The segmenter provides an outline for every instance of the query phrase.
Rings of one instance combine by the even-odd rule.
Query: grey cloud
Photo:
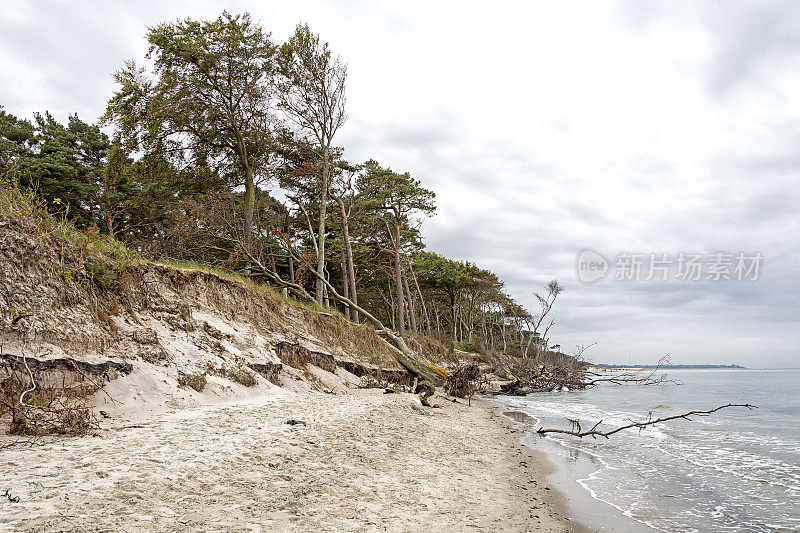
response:
[[[703,28],[710,37],[713,49],[712,54],[701,75],[705,78],[709,92],[718,97],[723,96],[727,90],[741,82],[759,84],[762,89],[769,90],[769,84],[758,76],[760,67],[770,60],[778,60],[784,63],[780,68],[792,67],[796,68],[800,59],[800,4],[791,0],[772,0],[753,2],[742,0],[721,0],[702,2],[674,2],[664,1],[642,2],[635,0],[624,0],[617,3],[616,12],[620,25],[628,31],[642,35],[648,33],[656,23],[666,21]]]
[[[800,5],[791,1],[775,1],[771,2],[720,2],[712,4],[707,8],[704,19],[718,39],[718,48],[711,65],[710,80],[711,88],[720,95],[737,82],[749,79],[768,58],[783,58],[797,60],[800,49]]]

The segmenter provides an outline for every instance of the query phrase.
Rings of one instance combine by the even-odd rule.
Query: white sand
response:
[[[8,488],[21,502],[0,501],[0,530],[27,531],[578,531],[561,517],[557,494],[545,489],[543,457],[517,444],[518,440],[492,403],[474,400],[472,407],[437,398],[441,409],[427,409],[427,416],[414,410],[410,394],[383,394],[382,390],[354,390],[335,395],[309,391],[288,391],[275,387],[263,395],[191,407],[169,407],[159,413],[114,412],[113,418],[103,420],[96,436],[65,438],[32,447],[0,450],[0,495]],[[287,425],[289,418],[305,421],[306,425]]]

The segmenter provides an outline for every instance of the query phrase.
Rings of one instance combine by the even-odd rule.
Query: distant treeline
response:
[[[499,276],[470,262],[453,260],[426,250],[420,230],[422,218],[435,212],[435,194],[406,172],[397,172],[379,162],[351,163],[333,142],[345,119],[346,63],[302,23],[286,42],[279,43],[247,14],[224,13],[214,21],[187,20],[168,21],[146,31],[150,49],[140,65],[129,60],[115,75],[117,86],[99,123],[87,123],[73,114],[64,125],[46,111],[26,120],[0,110],[0,181],[34,191],[42,205],[97,238],[117,238],[146,258],[168,258],[223,267],[337,309],[355,322],[364,321],[356,309],[366,310],[404,337],[407,331],[432,337],[467,350],[499,350],[518,355],[548,351],[547,324],[517,303],[506,291]],[[551,306],[561,287],[553,283],[541,304]]]
[[[654,369],[658,368],[665,369],[745,369],[747,368],[736,364],[722,365],[703,364],[689,365],[646,365],[624,364],[597,364],[596,366],[604,368],[623,369]]]

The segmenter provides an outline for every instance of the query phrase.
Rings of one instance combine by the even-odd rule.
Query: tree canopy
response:
[[[534,315],[510,297],[498,275],[470,262],[449,258],[427,249],[420,229],[426,217],[435,215],[435,195],[414,172],[397,172],[373,159],[360,163],[347,161],[345,149],[332,144],[345,119],[347,66],[308,25],[299,24],[286,42],[279,43],[247,14],[224,13],[212,20],[181,19],[162,23],[146,31],[149,50],[142,64],[126,61],[115,75],[117,86],[99,123],[87,123],[72,114],[64,125],[45,111],[25,120],[0,109],[0,182],[31,189],[50,210],[106,237],[120,239],[144,257],[190,260],[240,272],[305,300],[313,295],[318,305],[339,310],[353,321],[364,319],[408,338],[434,338],[446,346],[529,355],[548,348],[552,304],[563,289],[555,280],[537,300],[542,308]]]

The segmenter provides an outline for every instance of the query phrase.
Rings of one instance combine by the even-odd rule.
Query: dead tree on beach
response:
[[[586,370],[584,373],[583,385],[586,387],[595,386],[600,383],[605,382],[617,385],[626,384],[653,385],[658,385],[668,383],[680,385],[681,383],[669,378],[666,374],[656,375],[663,367],[670,364],[670,354],[666,354],[660,359],[655,367],[650,372],[645,375],[640,374],[635,371],[627,371],[615,373],[611,375],[604,375],[597,372]]]
[[[571,425],[571,429],[547,429],[540,427],[536,432],[541,435],[551,433],[567,434],[581,438],[588,436],[593,438],[602,437],[608,438],[612,435],[626,429],[635,428],[641,430],[649,426],[668,421],[681,419],[691,421],[691,416],[707,416],[720,410],[732,407],[739,407],[746,408],[750,410],[757,409],[757,406],[749,404],[727,404],[708,410],[694,410],[681,414],[657,418],[653,418],[652,412],[648,414],[647,420],[641,421],[632,421],[628,424],[608,430],[604,430],[598,429],[603,420],[601,420],[594,424],[589,430],[583,431],[580,422],[574,419],[568,419]]]
[[[573,356],[557,352],[547,352],[553,359],[553,363],[531,365],[529,361],[523,361],[510,369],[516,380],[500,387],[502,393],[514,395],[524,395],[531,392],[557,390],[565,388],[571,390],[595,387],[602,383],[609,383],[615,385],[658,385],[670,383],[680,385],[678,381],[671,379],[665,374],[656,375],[664,366],[669,364],[669,354],[662,357],[655,368],[645,373],[638,371],[624,371],[605,373],[589,370],[589,364],[583,357],[584,352],[597,343],[578,347]]]

